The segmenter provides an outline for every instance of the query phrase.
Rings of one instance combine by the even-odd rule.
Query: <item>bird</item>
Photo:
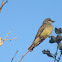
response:
[[[28,50],[32,52],[34,48],[40,44],[42,42],[48,37],[50,37],[48,36],[52,33],[53,27],[52,23],[56,21],[52,21],[50,18],[46,18],[43,23],[40,27],[39,29],[33,42],[29,47]]]
[[[28,52],[26,52],[20,60],[19,62],[21,62],[21,61],[23,58],[29,51],[32,52],[35,47],[36,47],[41,43],[48,37],[49,37],[52,32],[53,28],[53,27],[52,23],[56,21],[52,21],[50,18],[46,18],[43,22],[38,31],[33,42],[32,43],[28,48]]]

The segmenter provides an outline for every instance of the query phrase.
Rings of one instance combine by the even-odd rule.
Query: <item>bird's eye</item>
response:
[[[49,21],[50,21],[50,20],[49,19]]]

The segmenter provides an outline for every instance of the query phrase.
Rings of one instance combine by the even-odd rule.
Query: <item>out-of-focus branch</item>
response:
[[[0,8],[0,13],[2,8],[8,1],[8,0],[4,3],[4,0],[3,0]]]
[[[4,41],[7,40],[12,40],[16,39],[16,37],[12,39],[4,39],[6,40],[2,39],[0,39]]]
[[[11,31],[12,30],[12,28],[6,36],[5,39],[3,39],[4,42]]]
[[[60,51],[61,53],[60,52],[60,57],[58,58],[59,60],[57,61],[60,61],[62,53],[62,51]]]
[[[54,62],[56,61],[56,58],[58,50],[58,46],[57,44],[57,49],[55,55],[54,54],[55,57]]]
[[[0,47],[4,43],[5,40],[13,40],[16,39],[16,37],[12,39],[6,39],[11,31],[12,29],[9,32],[4,39],[1,39],[1,37],[0,37]],[[1,41],[2,40],[2,41]]]
[[[17,50],[14,56],[11,61],[12,62],[18,52],[18,50]]]

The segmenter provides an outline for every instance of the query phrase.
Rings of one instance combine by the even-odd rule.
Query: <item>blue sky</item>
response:
[[[9,41],[5,41],[4,43],[0,48],[0,62],[11,62],[11,60],[17,50],[19,51],[13,61],[14,62],[19,62],[20,58],[28,51],[28,47],[30,46],[34,39],[39,28],[42,24],[42,22],[43,22],[45,18],[50,18],[54,21],[56,22],[52,24],[54,27],[55,29],[55,27],[59,28],[62,27],[62,0],[8,0],[8,3],[5,5],[4,6],[2,9],[1,13],[0,14],[0,36],[3,40],[4,38],[11,29],[12,27],[12,30],[8,37],[6,37],[10,39],[16,37],[18,38],[15,40]],[[40,61],[45,62],[51,61],[49,62],[54,62],[54,60],[53,59],[48,57],[41,52],[45,49],[47,50],[48,48],[51,52],[52,53],[54,54],[56,50],[56,44],[50,44],[49,42],[49,38],[47,38],[44,42],[34,49],[33,52],[29,52],[23,59],[21,62],[42,62]],[[54,33],[54,28],[53,31],[51,35],[55,35],[56,37],[55,31]],[[0,5],[2,1],[3,0],[0,0]]]

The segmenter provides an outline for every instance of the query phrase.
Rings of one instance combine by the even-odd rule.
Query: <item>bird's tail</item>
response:
[[[35,46],[35,44],[33,42],[28,48],[28,50],[32,52]]]

